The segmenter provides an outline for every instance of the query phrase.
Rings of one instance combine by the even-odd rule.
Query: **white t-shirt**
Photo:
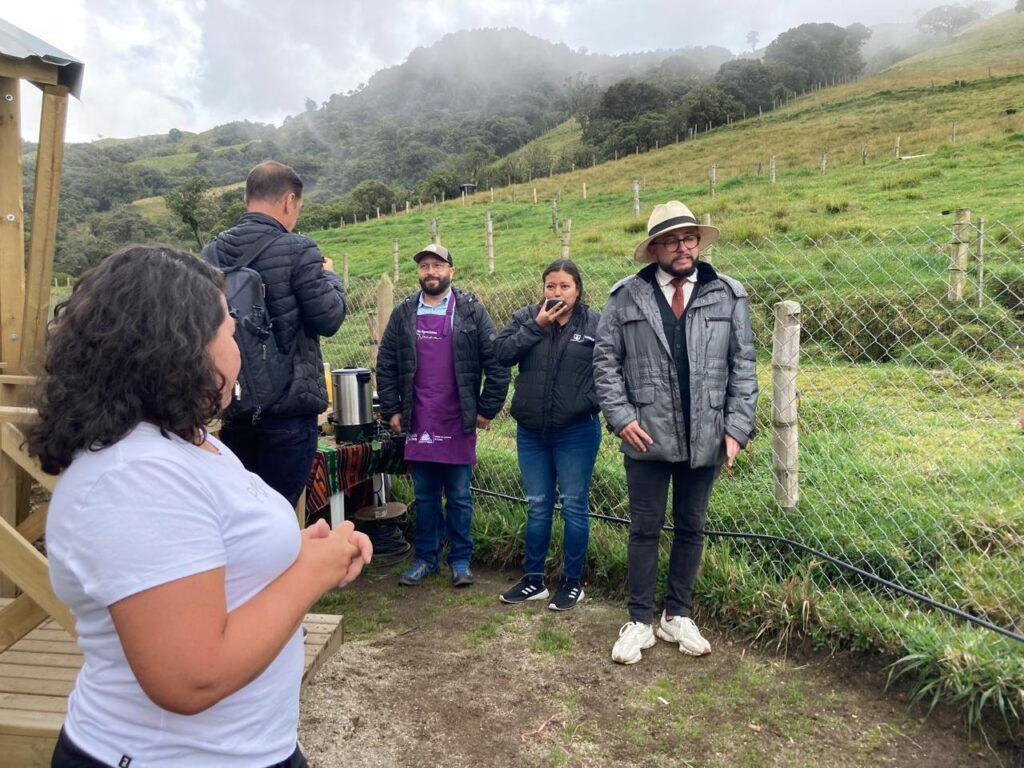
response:
[[[54,591],[74,612],[84,662],[69,700],[65,728],[70,740],[97,759],[115,766],[128,756],[131,768],[268,766],[288,758],[295,749],[304,652],[301,630],[297,631],[274,661],[252,682],[198,715],[185,716],[159,708],[142,691],[127,662],[107,606],[133,594],[181,578],[224,566],[226,603],[229,611],[248,601],[294,562],[301,544],[293,510],[286,500],[251,472],[219,441],[209,438],[221,455],[211,453],[174,436],[166,439],[154,425],[142,423],[115,445],[96,452],[82,451],[58,479],[48,513],[46,539]]]

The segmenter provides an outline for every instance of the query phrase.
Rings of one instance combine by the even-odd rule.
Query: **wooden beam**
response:
[[[49,502],[41,502],[31,514],[22,521],[18,523],[17,528],[18,533],[31,543],[38,541],[44,535],[46,520],[48,512]]]
[[[25,438],[22,432],[11,424],[0,424],[0,458],[8,458],[33,478],[44,488],[52,493],[54,489],[57,477],[44,472],[37,459],[30,457],[23,446]]]
[[[0,385],[23,385],[32,386],[36,384],[39,379],[35,376],[4,374],[0,374]]]
[[[0,184],[0,359],[8,364],[7,373],[19,373],[24,302],[25,262],[24,237],[24,209],[22,193],[23,176],[20,125],[20,82],[10,77],[0,77],[0,178],[5,182]]]
[[[22,59],[0,54],[0,77],[15,79],[22,79],[45,85],[57,85],[59,81],[59,67],[53,64],[49,64],[36,57]]]
[[[0,405],[0,423],[6,422],[27,423],[37,420],[38,416],[38,412],[35,408],[15,406],[8,406]]]
[[[21,371],[40,371],[48,314],[56,234],[61,171],[68,103],[68,90],[63,87],[48,87],[44,89],[36,167],[31,235],[23,315]]]
[[[49,616],[42,608],[26,594],[22,594],[0,610],[0,651],[5,650],[29,633]]]
[[[0,516],[0,562],[3,572],[20,587],[23,591],[72,635],[75,636],[73,616],[68,609],[55,595],[50,583],[47,559],[22,537],[13,526]]]

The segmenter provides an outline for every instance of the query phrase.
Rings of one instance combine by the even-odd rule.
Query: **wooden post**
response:
[[[707,226],[712,226],[712,217],[710,213],[704,213],[701,217],[701,224]],[[712,252],[702,250],[699,257],[710,264],[712,261]]]
[[[968,241],[970,226],[970,217],[971,213],[969,209],[955,209],[954,214],[954,221],[951,240],[949,246],[949,283],[947,297],[949,301],[962,301],[964,289],[969,246]]]
[[[380,208],[381,207],[377,206],[375,207],[376,211],[376,219],[380,219],[381,217]]]
[[[763,163],[760,159],[757,164],[757,167],[756,174],[759,178],[763,173]]]
[[[463,206],[465,205],[466,201],[466,191],[462,189],[461,194],[461,202]]]
[[[375,392],[377,387],[376,378],[377,361],[381,339],[393,309],[394,297],[393,285],[387,274],[383,273],[378,281],[376,293],[376,307],[377,311],[368,318],[371,340],[371,386]]]
[[[339,217],[339,228],[343,228],[345,224],[344,218],[344,214]]]
[[[395,240],[393,243],[393,255],[392,253],[394,282],[396,285],[399,280],[399,241]]]
[[[405,213],[409,213],[411,208],[410,201],[406,199],[405,204]]]
[[[348,252],[343,252],[343,285],[347,291],[350,283],[349,279],[350,271],[350,257]]]
[[[564,224],[562,235],[561,247],[561,258],[565,260],[569,259],[571,230],[571,218],[567,218]]]
[[[895,141],[895,155],[896,159],[900,159],[901,155],[900,148],[901,138],[898,134]]]
[[[821,175],[825,175],[827,167],[828,157],[827,151],[823,151],[821,155],[820,165]]]
[[[396,215],[397,211],[397,205],[396,203],[392,203],[391,208],[391,215]]]
[[[861,149],[861,165],[863,166],[867,164],[868,152],[866,144],[862,144]]]
[[[801,319],[799,302],[783,301],[774,305],[774,318],[772,365],[772,461],[774,480],[774,498],[781,508],[787,510],[795,508],[799,499],[798,448],[798,415],[799,397],[797,387],[797,377],[799,364]]]
[[[50,284],[52,276],[64,140],[68,101],[68,90],[62,87],[44,86],[34,189],[33,216],[24,304],[21,362],[22,371],[31,374],[39,374],[50,300]]]
[[[430,228],[431,238],[431,242],[435,244],[439,243],[438,221],[436,217],[431,219]]]
[[[633,180],[633,209],[635,217],[640,218],[640,207],[639,184],[639,180]]]
[[[558,229],[557,210],[557,200],[552,197],[551,204],[551,225],[553,232],[557,234]]]
[[[976,266],[977,299],[979,309],[983,304],[984,264],[984,219],[979,217],[977,228],[978,230],[975,256]]]
[[[0,184],[0,361],[6,362],[6,374],[19,374],[22,347],[21,340],[25,294],[24,206],[22,196],[23,173],[20,128],[20,80],[9,77],[0,77],[0,178],[6,183]]]
[[[582,187],[582,192],[584,201],[585,200],[587,199],[587,186],[586,182],[583,182]]]
[[[951,142],[954,146],[956,144],[957,132],[957,125],[955,120],[952,124],[951,138]]]
[[[495,198],[493,185],[489,190],[490,192],[490,203],[494,203]]]
[[[493,236],[493,226],[491,214],[488,210],[485,220],[485,244],[488,274],[493,274],[495,268],[494,259]]]
[[[713,163],[709,168],[708,174],[709,184],[709,193],[711,198],[714,199],[716,195],[717,165]]]
[[[536,204],[538,201],[537,190],[535,186],[533,189],[533,202]]]
[[[775,155],[770,155],[770,183],[774,185],[776,182],[776,178],[777,164]]]

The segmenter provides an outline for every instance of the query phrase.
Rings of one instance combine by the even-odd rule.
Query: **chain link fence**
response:
[[[1024,238],[1008,224],[958,221],[950,227],[858,233],[820,240],[790,236],[740,244],[718,243],[703,256],[719,270],[743,282],[749,291],[758,355],[758,436],[716,486],[708,519],[710,541],[699,591],[727,602],[752,584],[748,610],[757,613],[759,600],[786,593],[796,618],[855,644],[887,650],[907,647],[907,636],[925,626],[932,632],[961,632],[973,618],[997,632],[979,632],[988,639],[1002,632],[1003,650],[1024,661],[1024,638],[1024,439],[1017,417],[1024,408]],[[516,459],[514,425],[505,410],[479,438],[475,487],[519,500],[523,495]],[[362,279],[349,283],[349,317],[338,336],[324,344],[331,365],[371,365],[370,317],[376,310],[377,281]],[[795,403],[772,402],[773,307],[782,300],[799,303],[801,331]],[[479,295],[500,330],[517,308],[539,300],[541,262],[535,269],[455,282]],[[629,513],[618,439],[606,433],[595,467],[591,502],[594,513],[624,519]],[[774,490],[780,464],[793,461],[779,451],[779,412],[796,405],[799,500],[780,503]],[[581,266],[587,302],[600,309],[612,284],[639,266],[623,256]],[[414,274],[405,274],[395,288],[396,301],[417,287]],[[907,595],[913,593],[955,611],[933,610]]]

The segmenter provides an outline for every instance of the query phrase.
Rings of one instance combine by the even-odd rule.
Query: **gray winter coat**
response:
[[[727,432],[744,447],[753,435],[758,386],[755,371],[755,357],[746,290],[740,283],[721,274],[697,286],[687,309],[686,340],[690,371],[691,436],[687,446],[678,375],[651,283],[636,274],[615,283],[601,317],[594,354],[595,388],[609,428],[617,434],[634,418],[654,441],[643,454],[623,441],[620,450],[633,459],[678,462],[688,460],[693,467],[720,465],[725,459],[724,437]]]

